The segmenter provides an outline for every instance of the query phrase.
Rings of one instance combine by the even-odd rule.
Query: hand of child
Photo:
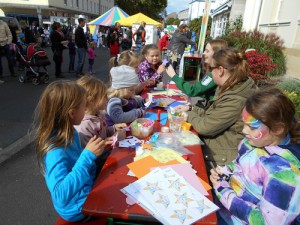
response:
[[[189,106],[185,105],[180,105],[173,108],[177,111],[185,112],[189,110]]]
[[[221,180],[222,175],[223,175],[219,169],[218,166],[217,168],[213,168],[209,171],[211,172],[210,179],[213,185],[214,186],[218,184]]]
[[[108,136],[105,140],[105,145],[111,145],[113,142],[113,136],[109,137]]]
[[[150,79],[146,81],[145,80],[146,86],[151,85],[151,86],[155,84],[155,79]]]
[[[159,74],[160,74],[166,70],[165,66],[162,64],[158,67],[157,72]]]
[[[99,156],[104,150],[105,144],[106,146],[106,141],[101,139],[102,138],[98,138],[95,136],[93,136],[89,141],[86,146],[85,148],[93,153],[97,156]]]
[[[168,75],[169,76],[172,78],[176,75],[176,73],[172,65],[170,65],[166,68],[166,72]]]
[[[114,126],[117,131],[127,127],[126,123],[122,123],[118,124],[115,124]]]

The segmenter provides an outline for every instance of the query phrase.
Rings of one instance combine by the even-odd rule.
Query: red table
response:
[[[91,215],[97,217],[109,217],[126,220],[131,220],[143,222],[158,222],[155,218],[149,215],[150,214],[138,205],[136,204],[131,206],[126,203],[126,196],[119,190],[138,179],[127,175],[129,170],[126,165],[132,162],[135,155],[135,149],[123,148],[115,147],[108,158],[101,172],[97,178],[93,187],[81,211],[86,215]],[[186,146],[189,150],[195,153],[194,155],[190,155],[188,160],[192,163],[193,167],[197,172],[197,175],[207,182],[209,181],[206,173],[206,169],[203,157],[201,146],[197,145],[198,146]],[[196,224],[217,224],[216,214],[213,213],[208,216],[200,220]],[[154,132],[160,131],[161,126],[159,122],[155,122],[154,127]],[[212,200],[211,191],[209,191],[208,199]]]

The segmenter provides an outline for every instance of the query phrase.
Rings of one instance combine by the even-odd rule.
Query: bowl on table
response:
[[[150,119],[144,118],[139,118],[137,119],[131,123],[131,131],[132,135],[138,138],[145,138],[149,136],[153,133],[153,129],[154,121]]]

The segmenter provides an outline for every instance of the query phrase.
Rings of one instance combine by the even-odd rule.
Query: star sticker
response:
[[[174,188],[178,191],[180,191],[181,187],[185,186],[185,184],[181,183],[180,184],[180,179],[179,178],[177,179],[173,181],[174,180],[170,180],[168,181],[172,184],[168,187],[170,188]]]
[[[161,190],[163,190],[159,187],[158,186],[158,182],[154,183],[146,182],[147,186],[148,187],[143,188],[143,190],[148,190],[152,193],[150,194],[154,194],[156,191]]]
[[[165,207],[166,208],[170,205],[170,201],[167,195],[165,195],[159,194],[159,200],[156,201],[156,203],[162,203]]]
[[[186,209],[182,209],[184,210],[174,210],[175,214],[172,215],[171,218],[175,218],[179,219],[182,224],[184,223],[186,219],[190,219],[194,218],[192,217],[186,213]]]
[[[191,202],[194,200],[192,199],[191,199],[186,196],[188,194],[186,193],[180,195],[176,194],[174,195],[177,197],[177,201],[174,203],[180,203],[187,207],[189,202]]]
[[[177,60],[177,55],[172,54],[174,55],[171,56],[171,61],[173,62],[177,62],[178,58]]]
[[[199,201],[197,201],[198,207],[196,207],[202,214],[203,212],[203,210],[206,209],[210,209],[210,207],[204,204],[204,199],[203,199]]]

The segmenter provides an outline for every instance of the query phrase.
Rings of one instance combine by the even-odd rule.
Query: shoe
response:
[[[56,78],[64,78],[64,76],[60,74],[61,75],[56,75]]]
[[[2,80],[1,81],[0,79],[0,84],[2,84],[6,82]]]

